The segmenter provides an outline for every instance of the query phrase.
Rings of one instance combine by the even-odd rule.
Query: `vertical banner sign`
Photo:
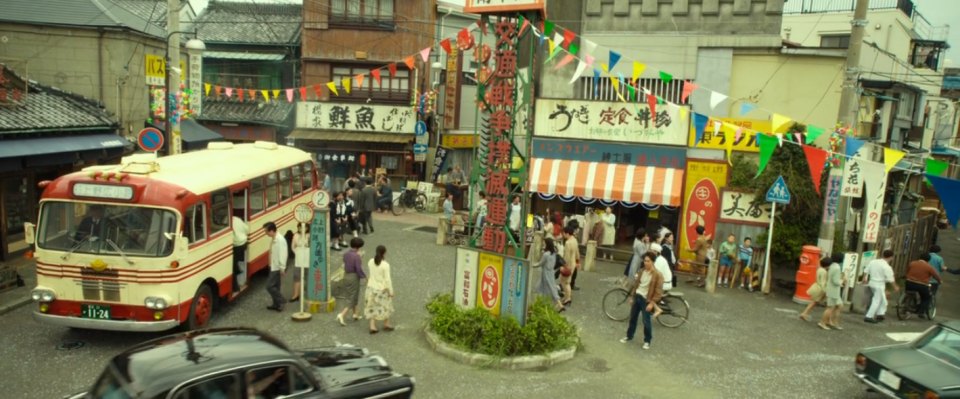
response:
[[[434,167],[432,173],[432,181],[437,182],[441,174],[449,152],[450,151],[446,148],[438,146],[435,154],[434,161]]]
[[[460,71],[462,56],[458,46],[451,46],[451,51],[447,54],[446,65],[445,93],[444,96],[444,128],[449,131],[458,128],[459,122],[459,89],[461,72]]]
[[[453,296],[456,304],[465,309],[471,309],[476,306],[478,273],[478,260],[479,254],[476,250],[464,247],[458,247],[457,250],[455,274],[455,280]]]
[[[200,115],[202,111],[202,96],[201,96],[203,88],[202,77],[202,58],[201,51],[197,50],[189,50],[189,86],[190,90],[189,97],[189,108],[194,115]]]
[[[862,194],[863,186],[861,167],[861,160],[855,157],[851,157],[846,160],[843,171],[843,188],[840,196],[846,197],[860,198]]]
[[[307,274],[306,298],[308,301],[327,302],[329,299],[329,291],[327,286],[328,278],[328,261],[327,257],[328,245],[328,209],[315,209],[315,212],[310,229],[310,262]]]
[[[880,221],[883,209],[887,177],[884,163],[864,161],[860,163],[863,171],[863,180],[866,185],[865,193],[866,204],[864,210],[864,224],[862,242],[867,243],[876,243],[880,225]]]
[[[853,287],[857,279],[857,268],[860,255],[855,252],[848,252],[844,254],[844,258],[842,266],[842,272],[846,280],[845,290],[850,287]]]
[[[715,236],[716,225],[720,215],[721,208],[720,189],[726,186],[728,177],[728,164],[724,161],[710,161],[688,160],[685,178],[684,195],[684,207],[682,212],[679,241],[680,249],[678,256],[682,260],[692,260],[696,257],[690,250],[698,237],[696,227],[702,225],[705,229],[705,237],[710,238]],[[689,266],[682,264],[678,267],[684,271],[689,271]]]
[[[488,123],[481,132],[481,142],[486,142],[489,147],[480,174],[487,177],[484,189],[487,195],[487,204],[488,212],[480,241],[484,250],[502,254],[507,247],[507,208],[510,201],[510,172],[512,165],[512,145],[514,129],[514,108],[516,100],[517,50],[517,26],[515,21],[509,18],[501,18],[496,21],[494,28],[496,39],[494,55],[495,69],[488,81],[479,92],[485,93],[483,100],[490,114]],[[483,278],[487,277],[485,271],[481,271]],[[481,269],[485,268],[481,262]],[[514,238],[519,241],[519,237]]]
[[[837,212],[841,190],[843,186],[843,176],[840,174],[840,170],[836,168],[831,168],[827,183],[827,187],[825,191],[826,195],[826,205],[824,208],[822,219],[822,223],[833,226],[837,217]]]
[[[500,306],[502,285],[503,259],[502,255],[487,253],[480,253],[478,259],[479,284],[477,295],[477,306],[490,312],[497,317],[500,313]]]
[[[503,263],[503,280],[501,298],[501,316],[512,316],[519,322],[521,326],[525,324],[526,308],[526,302],[528,267],[528,263],[524,260],[513,258],[505,257]]]

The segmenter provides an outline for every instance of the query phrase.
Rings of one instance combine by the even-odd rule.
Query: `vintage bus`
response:
[[[297,204],[309,203],[317,188],[317,171],[309,153],[267,141],[248,144],[212,143],[204,150],[159,158],[150,152],[123,157],[120,165],[95,166],[39,184],[43,190],[37,226],[27,225],[27,234],[34,248],[38,282],[31,294],[37,306],[33,316],[40,322],[79,328],[128,331],[163,331],[182,325],[192,329],[206,326],[216,305],[229,301],[246,288],[246,277],[268,267],[270,240],[262,226],[271,220],[278,225],[278,237],[296,228],[293,209]],[[239,245],[237,255],[248,261],[234,265],[234,221],[243,221],[249,228],[245,254]]]

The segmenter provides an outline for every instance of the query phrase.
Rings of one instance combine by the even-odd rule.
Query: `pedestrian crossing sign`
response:
[[[766,193],[766,201],[785,205],[790,202],[791,196],[787,186],[781,174]]]

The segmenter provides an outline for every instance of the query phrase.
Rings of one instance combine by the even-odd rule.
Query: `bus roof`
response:
[[[124,158],[120,165],[96,166],[84,169],[84,171],[120,172],[136,175],[182,187],[196,194],[202,194],[263,175],[281,168],[311,161],[310,154],[296,148],[278,145],[274,142],[259,142],[243,144],[219,143],[211,143],[207,149],[174,155],[156,158],[151,154],[136,154]]]

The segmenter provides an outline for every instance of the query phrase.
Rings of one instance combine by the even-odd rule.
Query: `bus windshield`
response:
[[[49,201],[42,204],[37,241],[38,246],[43,249],[92,254],[114,254],[126,256],[155,257],[162,257],[170,255],[173,249],[173,238],[177,222],[177,218],[173,211],[163,209],[120,205],[91,204],[80,202]]]

